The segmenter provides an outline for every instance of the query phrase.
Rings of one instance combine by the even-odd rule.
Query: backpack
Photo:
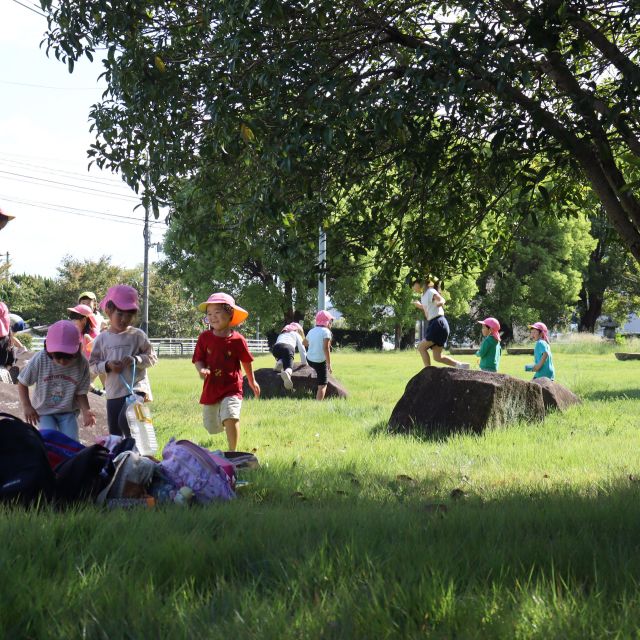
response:
[[[81,443],[73,439],[61,432],[54,429],[41,429],[40,434],[44,442],[50,466],[53,470],[64,461],[74,456],[85,448]]]
[[[188,486],[193,490],[196,502],[203,504],[219,500],[225,501],[234,498],[235,472],[233,464],[224,458],[213,453],[187,440],[176,440],[172,437],[163,450],[163,458],[161,465],[166,474],[177,487]]]
[[[20,504],[27,506],[36,503],[39,498],[47,500],[53,496],[55,485],[54,475],[49,464],[44,443],[37,429],[9,413],[0,413],[0,501]]]
[[[114,465],[108,450],[100,445],[97,444],[84,448],[72,457],[68,458],[55,468],[56,481],[55,494],[57,502],[62,504],[74,503],[80,501],[94,501],[98,495],[109,483],[114,472]]]

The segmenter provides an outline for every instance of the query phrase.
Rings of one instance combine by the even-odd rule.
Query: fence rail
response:
[[[194,351],[197,339],[195,338],[151,338],[150,341],[156,353],[159,357],[164,356],[191,356]],[[248,346],[251,353],[257,354],[269,352],[267,339],[247,339]],[[41,350],[44,345],[44,337],[33,337],[31,347],[34,351]]]

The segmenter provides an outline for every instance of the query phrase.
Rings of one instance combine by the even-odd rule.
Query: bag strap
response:
[[[136,365],[136,361],[134,355],[133,358],[132,375],[131,384],[128,383],[122,373],[119,374],[122,381],[131,396],[135,395],[133,387],[135,383]]]

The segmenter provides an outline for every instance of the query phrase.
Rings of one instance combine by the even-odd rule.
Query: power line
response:
[[[102,92],[109,87],[66,87],[46,85],[31,83],[26,83],[14,81],[0,80],[0,84],[4,84],[9,85],[43,89],[65,91],[69,90],[76,91],[93,91],[97,90]]]
[[[15,3],[32,12],[42,17],[47,18],[46,14],[36,10],[36,9],[24,4],[18,0],[13,0]]]
[[[117,223],[133,225],[134,226],[144,226],[144,220],[122,215],[85,209],[80,209],[63,205],[59,205],[52,203],[47,203],[17,199],[5,196],[0,193],[0,198],[9,202],[37,208],[47,209],[59,213],[65,213],[72,215]],[[165,224],[158,221],[151,221],[149,223],[158,226]]]
[[[101,194],[105,197],[109,197],[124,200],[131,200],[139,202],[139,198],[123,194],[114,194],[111,192],[90,187],[85,187],[81,185],[72,184],[23,174],[0,169],[0,173],[14,177],[12,179],[23,182],[27,182],[31,184],[41,182],[53,185],[57,185],[53,188],[69,188],[73,190],[78,190]]]
[[[123,181],[110,178],[104,178],[99,176],[95,176],[88,173],[84,174],[77,172],[64,170],[31,163],[26,161],[13,159],[4,159],[0,152],[0,164],[8,165],[10,168],[29,169],[34,169],[48,173],[95,183],[105,186],[111,186],[123,188],[128,187]]]

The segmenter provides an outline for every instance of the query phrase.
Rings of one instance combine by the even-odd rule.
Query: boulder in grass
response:
[[[433,367],[426,367],[409,381],[403,395],[394,408],[388,426],[389,432],[415,433],[440,436],[469,431],[481,434],[485,429],[503,427],[518,420],[539,421],[544,419],[545,411],[541,387],[508,375],[481,371]]]
[[[86,445],[94,444],[97,437],[108,434],[106,411],[106,397],[88,393],[90,407],[94,412],[96,416],[96,425],[93,427],[85,427],[80,424],[80,441]],[[10,384],[0,384],[0,411],[9,413],[23,420],[23,414],[18,394],[18,385]]]
[[[616,359],[620,360],[621,361],[636,360],[640,360],[640,353],[632,353],[616,352],[615,355]]]
[[[315,397],[317,389],[317,379],[315,370],[307,365],[295,363],[292,372],[293,389],[289,391],[285,389],[283,381],[279,373],[270,368],[262,368],[255,371],[254,376],[261,389],[261,398],[265,399],[276,398],[304,398]],[[329,374],[326,394],[325,398],[346,398],[348,394],[346,390],[333,376]],[[253,393],[245,377],[243,381],[243,393],[245,398],[253,397]]]
[[[567,388],[560,384],[546,377],[533,379],[532,383],[538,385],[542,388],[545,410],[555,410],[564,411],[570,406],[581,403],[581,399],[575,394]]]

